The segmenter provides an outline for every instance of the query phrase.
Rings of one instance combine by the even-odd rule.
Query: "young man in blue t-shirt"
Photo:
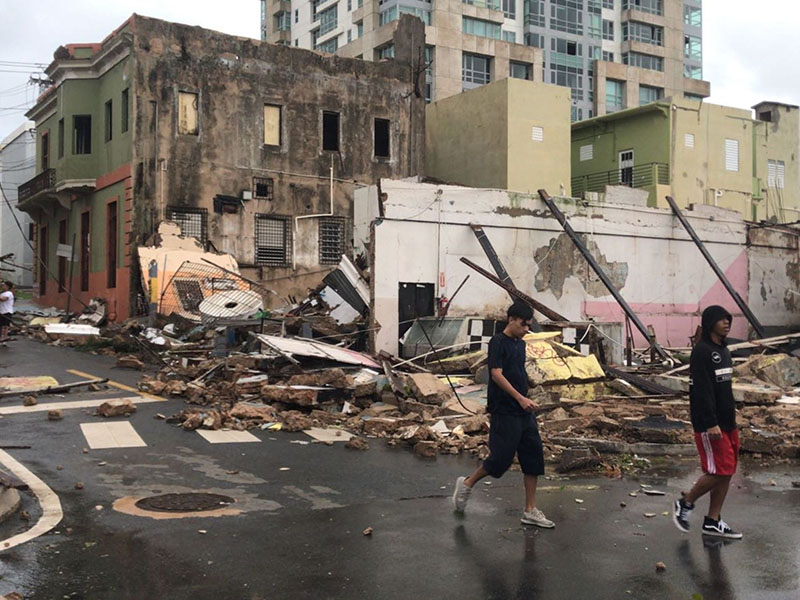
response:
[[[525,367],[526,353],[523,338],[528,332],[533,316],[530,305],[517,301],[508,309],[506,328],[490,340],[488,352],[488,364],[490,375],[488,387],[487,410],[491,414],[489,440],[490,456],[468,477],[461,477],[457,479],[452,500],[455,512],[463,512],[475,484],[488,475],[498,479],[509,469],[516,453],[524,476],[525,496],[525,505],[521,523],[547,528],[555,527],[536,506],[535,501],[538,477],[544,473],[544,459],[542,443],[535,417],[532,412],[539,406],[527,397],[528,383]]]

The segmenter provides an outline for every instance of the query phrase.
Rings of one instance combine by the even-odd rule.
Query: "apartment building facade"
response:
[[[141,278],[136,248],[150,240],[163,220],[177,222],[183,235],[195,237],[209,250],[228,253],[236,259],[242,274],[284,296],[304,296],[351,248],[353,188],[384,178],[418,175],[424,163],[424,99],[415,93],[409,65],[417,50],[405,41],[422,37],[422,23],[410,17],[399,21],[398,60],[379,63],[351,60],[134,15],[101,43],[60,46],[47,72],[53,83],[28,113],[37,130],[36,176],[20,185],[20,207],[34,218],[37,250],[42,259],[36,286],[40,303],[64,308],[70,291],[83,303],[96,296],[107,299],[109,319],[123,319],[142,308]]]
[[[32,282],[33,252],[29,244],[33,236],[31,216],[17,209],[19,185],[27,181],[35,172],[36,131],[33,122],[27,122],[21,125],[0,142],[0,182],[2,186],[4,198],[0,198],[0,257],[6,257],[4,261],[0,261],[0,278],[12,281],[18,286],[30,286]]]
[[[652,102],[666,96],[685,96],[696,100],[710,96],[710,84],[702,79],[702,0],[262,0],[262,38],[271,42],[314,49],[367,60],[390,58],[394,51],[390,39],[394,21],[402,14],[416,15],[425,23],[427,70],[425,76],[427,101],[439,100],[483,84],[512,76],[571,88],[571,119],[577,121]]]
[[[761,102],[750,110],[712,104],[684,98],[673,98],[572,124],[572,194],[577,197],[604,192],[608,186],[626,186],[642,190],[649,206],[667,208],[665,197],[670,194],[680,206],[707,205],[738,211],[745,220],[785,223],[798,221],[800,211],[800,109],[796,106],[773,102]]]

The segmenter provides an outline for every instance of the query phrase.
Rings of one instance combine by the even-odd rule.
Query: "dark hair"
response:
[[[512,318],[518,318],[527,321],[533,319],[533,309],[527,304],[521,301],[516,301],[507,309],[507,317],[509,321]]]
[[[8,289],[12,289],[14,288],[14,284],[10,281],[7,280],[3,282],[10,288]]]

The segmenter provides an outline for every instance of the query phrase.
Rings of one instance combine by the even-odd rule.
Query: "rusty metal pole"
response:
[[[611,280],[597,262],[581,239],[568,222],[565,215],[556,205],[545,189],[541,189],[537,192],[580,252],[631,321],[652,347],[664,360],[670,360],[669,356],[651,336],[647,329],[621,295]]]
[[[666,196],[666,199],[672,211],[678,219],[699,250],[739,308],[750,323],[759,338],[765,338],[765,333],[763,327],[722,271],[699,238],[696,233],[671,196]]]

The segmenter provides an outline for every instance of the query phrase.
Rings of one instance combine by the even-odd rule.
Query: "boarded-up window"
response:
[[[739,168],[739,143],[737,140],[725,139],[725,169],[728,171],[738,172]]]
[[[585,145],[580,147],[579,154],[580,161],[587,161],[593,159],[593,144],[588,144],[590,145]]]
[[[281,107],[279,106],[266,104],[264,107],[264,145],[281,146]]]
[[[255,263],[259,265],[285,267],[290,265],[291,257],[291,216],[257,214],[255,218]]]
[[[167,220],[172,221],[178,224],[182,235],[194,237],[202,243],[207,242],[207,228],[208,214],[206,209],[185,207],[167,207]]]
[[[695,140],[694,134],[689,133],[685,133],[684,139],[685,147],[690,148],[694,148]]]
[[[345,230],[345,220],[341,217],[322,217],[319,222],[319,260],[321,265],[335,265],[339,263],[344,252]]]
[[[178,115],[178,134],[183,135],[198,135],[199,129],[198,106],[198,94],[189,92],[179,92]]]
[[[543,142],[544,133],[542,127],[538,126],[532,126],[532,141],[539,142]]]

